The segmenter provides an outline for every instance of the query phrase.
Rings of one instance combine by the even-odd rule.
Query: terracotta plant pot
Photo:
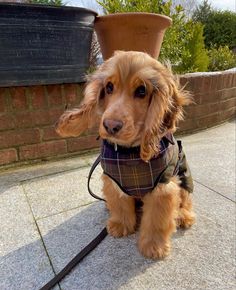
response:
[[[114,50],[121,50],[130,51],[130,50],[146,52],[155,58],[158,58],[165,31],[171,24],[172,22],[171,18],[162,15],[151,13],[119,13],[96,17],[95,24],[95,28],[103,57],[104,61],[113,55]]]

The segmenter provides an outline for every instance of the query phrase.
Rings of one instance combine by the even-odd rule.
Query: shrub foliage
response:
[[[39,4],[50,5],[61,6],[63,5],[63,1],[61,0],[28,0],[27,3],[32,4]]]
[[[230,50],[228,46],[221,46],[218,48],[211,48],[208,53],[210,62],[209,65],[209,70],[212,71],[216,71],[225,70],[234,67],[236,67],[236,55]]]
[[[229,11],[218,11],[213,9],[207,0],[204,0],[203,3],[198,6],[193,15],[193,20],[196,22],[201,22],[204,26],[204,31],[205,43],[207,48],[211,48],[213,46],[218,47],[223,46],[227,46],[231,48],[236,47],[236,13]]]

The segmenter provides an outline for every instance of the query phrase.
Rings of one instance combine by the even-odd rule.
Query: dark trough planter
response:
[[[8,4],[0,3],[0,86],[5,87],[9,86],[26,85],[68,83],[72,83],[84,81],[84,77],[89,67],[89,56],[95,17],[97,13],[91,10],[81,8],[38,5],[16,4],[17,3]]]

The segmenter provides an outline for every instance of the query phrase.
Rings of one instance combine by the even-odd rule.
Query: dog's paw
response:
[[[168,256],[170,252],[171,247],[169,242],[162,242],[155,240],[146,240],[144,241],[139,241],[139,245],[138,246],[140,251],[142,255],[148,258],[155,259],[162,259]]]
[[[176,220],[176,223],[177,227],[178,227],[186,229],[190,228],[190,227],[195,223],[196,219],[194,212],[187,211],[185,210],[181,210]]]
[[[134,233],[135,229],[135,227],[133,226],[128,226],[118,221],[115,221],[110,219],[107,223],[107,229],[108,233],[114,237],[118,237],[117,238],[129,235],[130,234]]]

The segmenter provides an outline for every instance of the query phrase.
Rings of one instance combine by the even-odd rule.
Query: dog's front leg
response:
[[[143,214],[140,227],[139,245],[139,249],[142,254],[147,257],[155,259],[160,258],[164,258],[169,254],[170,250],[170,238],[172,234],[176,229],[175,220],[179,203],[179,187],[176,183],[171,181],[167,184],[161,184],[156,187],[152,192],[146,195],[143,199],[144,204],[143,207]]]
[[[110,212],[110,217],[107,223],[107,229],[109,234],[115,237],[119,237],[126,236],[132,233],[134,233],[136,224],[135,204],[134,199],[121,192],[118,187],[107,175],[103,175],[103,183],[104,181],[103,192],[107,203],[107,207]]]

